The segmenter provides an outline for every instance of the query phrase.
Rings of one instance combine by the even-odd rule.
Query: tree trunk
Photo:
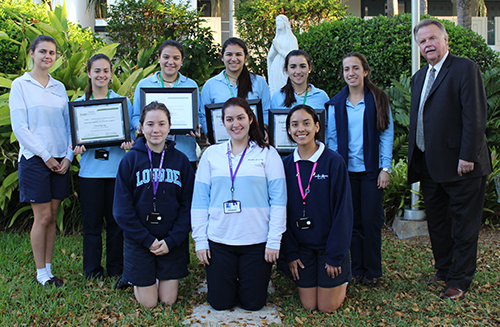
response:
[[[421,16],[423,14],[428,14],[428,4],[427,0],[420,0],[420,12]]]
[[[457,15],[458,25],[466,28],[469,29],[471,28],[471,0],[457,0]]]
[[[388,17],[392,17],[399,14],[398,0],[387,0]]]

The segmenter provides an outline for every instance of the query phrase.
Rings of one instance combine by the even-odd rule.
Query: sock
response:
[[[46,263],[46,270],[49,277],[50,278],[54,277],[54,276],[51,271],[51,263]]]
[[[43,285],[50,279],[49,274],[48,276],[46,268],[40,268],[42,269],[37,269],[37,281]]]

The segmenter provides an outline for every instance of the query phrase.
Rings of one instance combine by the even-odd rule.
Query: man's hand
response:
[[[459,159],[459,162],[457,171],[459,176],[461,176],[464,174],[472,172],[474,169],[474,162],[464,161],[466,160]]]

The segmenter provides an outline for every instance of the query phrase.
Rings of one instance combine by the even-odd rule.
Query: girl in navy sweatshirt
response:
[[[118,225],[123,229],[125,244],[123,279],[134,285],[135,298],[145,307],[154,307],[159,300],[171,305],[177,299],[179,279],[188,275],[187,265],[189,261],[188,244],[188,236],[190,229],[190,210],[194,179],[194,173],[187,157],[174,147],[175,142],[171,141],[165,142],[171,126],[170,113],[164,104],[153,102],[143,108],[140,118],[140,134],[130,152],[126,154],[120,164],[117,176],[113,212]]]
[[[284,159],[288,195],[287,214],[287,231],[283,234],[282,250],[298,289],[302,305],[307,309],[331,312],[339,308],[345,299],[348,282],[351,278],[349,252],[353,220],[353,214],[349,178],[346,166],[341,156],[328,148],[319,141],[320,126],[318,117],[313,108],[306,105],[298,105],[291,109],[287,116],[286,123],[289,138],[298,145],[294,153]]]

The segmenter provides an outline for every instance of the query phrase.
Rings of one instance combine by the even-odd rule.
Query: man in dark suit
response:
[[[485,135],[487,108],[486,97],[480,70],[476,64],[468,59],[454,56],[448,52],[448,37],[444,26],[439,21],[428,19],[422,21],[414,28],[414,35],[422,55],[429,64],[417,71],[412,79],[411,119],[410,126],[408,164],[408,181],[412,183],[420,180],[424,199],[429,232],[437,271],[431,281],[445,281],[448,287],[441,297],[454,300],[462,298],[472,281],[476,269],[477,245],[485,194],[486,177],[491,171],[491,163]]]

